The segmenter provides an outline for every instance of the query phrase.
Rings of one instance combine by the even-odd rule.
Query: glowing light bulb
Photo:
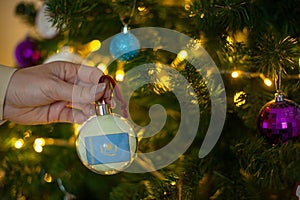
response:
[[[98,40],[94,40],[90,42],[88,46],[88,49],[93,52],[99,50],[101,46],[101,42]]]
[[[115,75],[116,81],[118,81],[120,82],[124,80],[124,76],[125,74],[123,70],[117,70],[116,73],[116,77]]]
[[[34,142],[34,145],[33,146],[35,151],[39,153],[41,153],[43,150],[43,146],[44,146],[46,142],[45,143],[45,139],[41,138],[36,138]]]
[[[183,50],[182,50],[178,53],[177,58],[181,61],[182,61],[187,58],[188,54],[187,51]]]
[[[15,148],[20,149],[22,148],[24,144],[24,140],[22,139],[18,139],[15,143],[15,145],[14,143]]]
[[[36,138],[34,144],[40,146],[44,146],[45,144],[45,139],[41,138]]]
[[[237,71],[233,71],[231,74],[232,78],[237,78],[239,76],[239,72]]]
[[[269,87],[272,86],[272,82],[269,78],[265,78],[264,80],[264,84]]]
[[[34,145],[34,149],[37,153],[41,153],[43,150],[43,146],[38,145]]]
[[[174,182],[173,180],[171,183],[172,186],[175,186],[176,184],[175,180]]]
[[[118,62],[117,64],[117,68],[115,77],[116,81],[120,81],[119,82],[124,80],[125,73],[124,70],[124,63],[122,62]]]

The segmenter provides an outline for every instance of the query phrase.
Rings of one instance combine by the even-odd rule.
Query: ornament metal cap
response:
[[[283,101],[284,97],[283,99],[283,96],[281,92],[277,92],[275,95],[275,100],[276,102],[280,102]]]
[[[128,25],[126,23],[122,29],[122,32],[125,34],[129,33],[128,32]]]
[[[111,109],[108,104],[107,105],[104,101],[102,102],[98,102],[98,100],[95,104],[96,114],[98,116],[108,115],[112,113]]]

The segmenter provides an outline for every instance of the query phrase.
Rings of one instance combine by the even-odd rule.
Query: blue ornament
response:
[[[137,56],[139,52],[140,46],[139,40],[132,34],[127,31],[127,27],[124,27],[124,31],[114,36],[111,41],[110,46],[110,52],[112,56],[120,61],[129,61],[136,57]]]

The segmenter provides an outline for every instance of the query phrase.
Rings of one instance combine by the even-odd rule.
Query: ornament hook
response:
[[[275,87],[276,91],[275,96],[275,101],[283,101],[283,96],[281,88],[282,69],[280,65],[278,71],[277,69],[277,74],[275,78]]]
[[[100,78],[99,83],[102,83],[107,79],[109,83],[109,88],[111,84],[111,86],[113,90],[115,93],[116,99],[121,103],[121,107],[122,115],[124,118],[128,118],[127,105],[123,98],[119,89],[115,81],[111,76],[107,75],[102,75]],[[107,114],[111,113],[110,112],[110,107],[105,103],[104,98],[105,97],[101,97],[95,104],[96,108],[96,113],[100,115]]]

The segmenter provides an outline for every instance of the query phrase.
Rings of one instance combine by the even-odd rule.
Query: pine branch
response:
[[[251,60],[254,66],[258,67],[258,70],[266,74],[274,79],[278,72],[280,68],[284,71],[281,72],[285,73],[289,70],[295,69],[296,65],[296,61],[299,57],[297,40],[289,36],[282,38],[277,36],[277,37],[271,34],[267,34],[261,36],[256,48],[253,49],[252,56]]]

